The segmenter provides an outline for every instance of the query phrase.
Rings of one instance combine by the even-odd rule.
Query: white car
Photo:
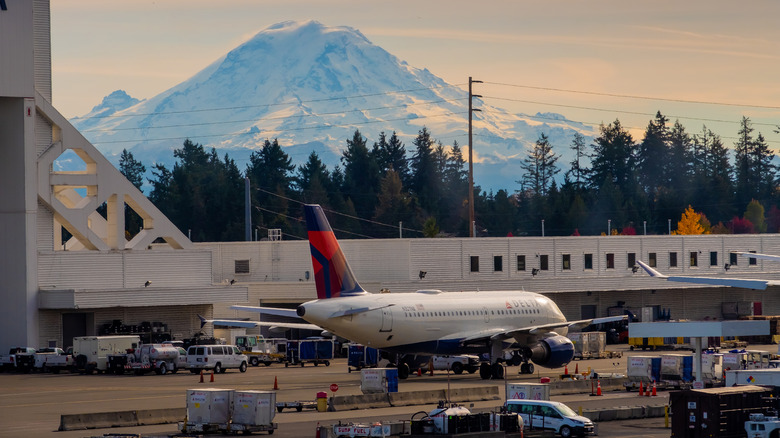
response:
[[[579,415],[566,405],[560,402],[539,400],[511,399],[504,404],[508,413],[518,413],[523,420],[524,427],[531,429],[540,429],[551,430],[565,438],[576,436],[595,435],[596,431],[594,423],[589,419]]]
[[[212,370],[216,373],[223,373],[229,368],[238,369],[241,373],[246,372],[248,364],[248,358],[234,345],[191,345],[187,351],[187,365],[191,373],[195,374],[202,370]]]

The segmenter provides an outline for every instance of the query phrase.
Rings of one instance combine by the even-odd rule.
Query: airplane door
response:
[[[388,332],[392,331],[393,321],[392,310],[389,306],[382,309],[382,322],[380,332]]]

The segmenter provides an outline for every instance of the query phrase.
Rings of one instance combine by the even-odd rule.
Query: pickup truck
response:
[[[431,360],[434,370],[450,370],[455,374],[461,374],[465,371],[472,373],[476,372],[479,368],[480,364],[479,357],[474,355],[448,355],[444,356],[433,356]]]
[[[0,355],[0,368],[5,371],[12,371],[29,372],[33,370],[35,361],[34,356],[36,349],[29,347],[12,347],[7,355]]]
[[[72,356],[59,347],[55,347],[53,348],[43,348],[38,350],[34,355],[34,370],[42,372],[52,372],[56,374],[63,370],[71,370],[74,364]]]

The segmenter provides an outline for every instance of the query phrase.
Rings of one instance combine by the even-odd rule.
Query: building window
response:
[[[693,267],[697,267],[698,265],[698,252],[693,251],[691,252],[690,253],[690,266]]]
[[[250,272],[250,261],[248,260],[235,260],[234,265],[234,273],[237,274],[249,274]]]
[[[628,253],[627,256],[627,268],[633,268],[636,264],[636,253]]]
[[[729,256],[729,264],[732,266],[737,266],[738,264],[738,255],[735,253],[730,253]]]
[[[669,267],[677,267],[677,253],[675,252],[670,252],[669,255]]]
[[[502,272],[503,270],[503,257],[501,256],[495,256],[493,257],[494,263],[494,271],[497,272]]]
[[[614,269],[615,267],[615,262],[614,253],[607,253],[606,256],[606,268],[609,269]]]
[[[562,257],[562,269],[565,270],[570,270],[571,268],[571,255],[569,254],[563,254]]]
[[[526,269],[526,259],[525,255],[517,255],[517,270],[520,271],[525,271]]]
[[[549,256],[547,255],[540,255],[540,269],[545,271],[549,269]]]
[[[656,267],[657,265],[657,257],[656,253],[652,252],[654,253],[648,253],[648,262],[650,267]]]
[[[584,254],[584,269],[588,270],[592,270],[593,268],[593,254]]]
[[[718,255],[717,251],[711,251],[710,254],[710,266],[717,266],[718,264]]]
[[[757,258],[754,258],[750,257],[749,260],[749,265],[757,265]],[[756,251],[748,251],[751,253],[756,253]]]
[[[470,271],[473,272],[479,272],[479,256],[471,256],[470,259]]]

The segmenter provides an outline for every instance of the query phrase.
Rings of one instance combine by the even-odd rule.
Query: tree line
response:
[[[474,186],[475,229],[480,236],[625,234],[666,234],[691,207],[701,222],[703,233],[778,232],[780,224],[778,168],[773,164],[774,155],[761,133],[755,133],[749,118],[743,117],[732,153],[719,136],[703,125],[702,132],[690,135],[678,120],[673,124],[659,112],[649,122],[642,139],[637,142],[619,120],[599,127],[599,134],[590,144],[578,133],[570,145],[552,145],[545,134],[541,134],[520,165],[522,173],[514,188],[488,192]],[[395,133],[381,132],[371,145],[358,129],[347,142],[339,164],[330,170],[313,151],[303,165],[295,166],[277,140],[266,140],[260,149],[253,151],[243,172],[230,157],[187,140],[175,151],[172,169],[157,163],[151,170],[149,199],[194,241],[244,241],[244,178],[250,178],[253,224],[262,239],[269,229],[281,229],[285,236],[304,238],[301,203],[316,203],[331,211],[330,222],[340,237],[404,237],[469,236],[467,163],[457,142],[447,147],[423,127],[408,150]],[[120,171],[140,189],[146,168],[125,150],[120,158]],[[559,147],[571,148],[574,158],[560,179]],[[127,222],[140,228],[139,220]]]

